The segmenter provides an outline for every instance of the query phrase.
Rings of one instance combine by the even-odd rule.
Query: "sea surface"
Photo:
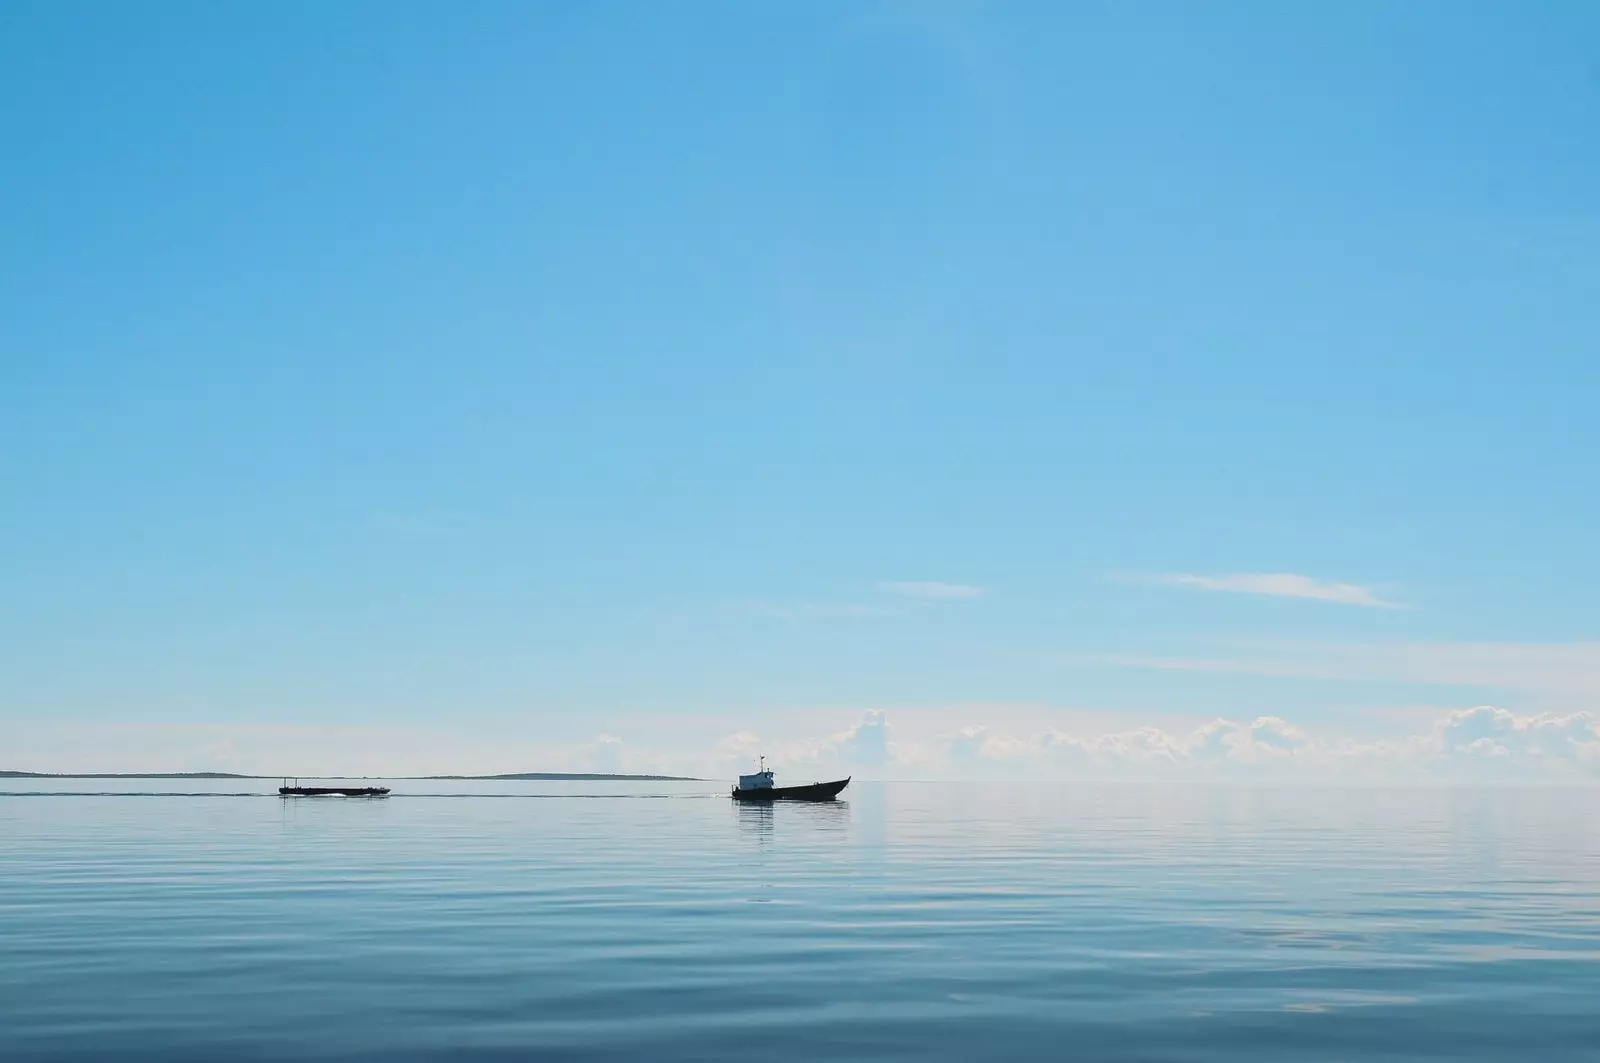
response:
[[[1600,789],[1362,789],[853,784],[837,804],[736,805],[720,783],[394,782],[390,799],[278,799],[275,780],[22,780],[0,780],[0,1055],[4,1060],[628,1060],[1126,1060],[1159,1061],[1600,1060]]]

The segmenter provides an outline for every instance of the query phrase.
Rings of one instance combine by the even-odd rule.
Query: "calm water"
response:
[[[1600,1060],[1600,791],[1289,790],[854,784],[838,805],[734,806],[718,784],[397,783],[390,800],[276,799],[265,782],[8,781],[0,814],[0,1057],[17,1060],[373,1059],[815,1059],[1355,1060]],[[231,791],[210,796],[59,795],[58,791],[111,789]]]

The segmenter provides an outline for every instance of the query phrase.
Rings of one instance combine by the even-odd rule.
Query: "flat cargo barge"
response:
[[[372,797],[383,797],[391,793],[388,787],[323,787],[291,785],[280,786],[279,793],[281,797],[298,796],[316,797],[321,796]]]

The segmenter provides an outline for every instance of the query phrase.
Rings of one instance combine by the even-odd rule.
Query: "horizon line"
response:
[[[128,778],[132,779],[209,778],[254,779],[290,778],[319,780],[340,779],[384,779],[400,781],[494,781],[541,780],[564,779],[583,781],[611,780],[622,781],[713,781],[705,778],[669,775],[583,772],[520,772],[477,775],[441,774],[419,775],[334,775],[312,776],[288,774],[251,774],[209,771],[167,772],[36,772],[13,770],[0,770],[0,779],[7,778]]]

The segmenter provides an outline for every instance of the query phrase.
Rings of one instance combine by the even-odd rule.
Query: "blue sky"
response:
[[[1517,735],[1588,710],[1600,692],[1595,397],[1600,394],[1600,10],[1587,3],[1115,4],[98,4],[10,3],[0,27],[0,558],[0,766],[59,768],[218,762],[264,770],[701,765],[754,748],[938,774],[962,745],[1103,737],[1157,727],[1191,755],[1207,720],[1281,719],[1320,745],[1439,740],[1453,712],[1492,703]]]

